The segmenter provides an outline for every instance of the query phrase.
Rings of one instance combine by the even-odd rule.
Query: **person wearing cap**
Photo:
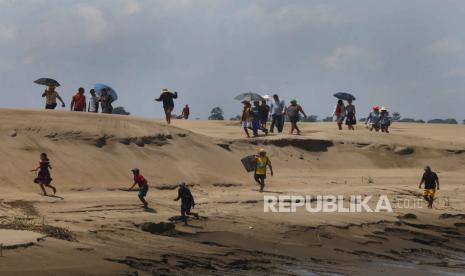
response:
[[[271,162],[269,158],[267,157],[266,152],[264,149],[260,149],[259,152],[258,156],[255,157],[255,170],[254,177],[255,181],[259,184],[260,188],[260,192],[262,192],[264,188],[265,184],[266,175],[268,166],[270,169],[271,176],[273,176],[273,170]]]
[[[300,113],[302,113],[306,119],[307,116],[300,105],[298,105],[296,100],[291,100],[289,105],[286,110],[287,110],[287,115],[291,123],[291,127],[290,134],[292,135],[295,129],[297,131],[297,135],[301,135],[301,132],[297,125],[297,122],[300,121]]]
[[[55,91],[55,86],[51,85],[49,85],[47,91],[46,89],[42,95],[43,98],[46,98],[46,104],[45,109],[49,109],[53,110],[56,108],[57,104],[57,98],[62,104],[63,109],[65,107],[65,103],[64,102],[58,93],[58,92]]]
[[[424,173],[420,182],[419,186],[420,190],[423,183],[424,185],[423,195],[424,199],[428,202],[428,208],[432,208],[434,200],[436,189],[439,190],[439,179],[436,173],[431,170],[430,166],[426,166],[424,169]]]
[[[249,101],[244,101],[246,100],[242,101],[243,107],[241,118],[241,125],[243,128],[248,138],[250,138],[250,135],[248,129],[252,129],[252,122],[251,105]]]
[[[278,133],[282,133],[284,124],[284,117],[286,113],[286,105],[284,100],[280,100],[279,96],[277,94],[273,95],[273,100],[270,107],[271,109],[271,113],[272,119],[270,128],[270,132],[273,133],[274,131],[275,126],[277,127]]]
[[[71,111],[84,112],[86,111],[86,99],[85,94],[84,96],[85,91],[83,87],[81,87],[77,90],[79,91],[72,97],[71,105],[70,103],[70,109]]]
[[[391,124],[391,119],[389,115],[389,113],[386,107],[381,107],[380,112],[380,119],[379,123],[381,131],[387,133],[389,133],[389,127]]]
[[[139,191],[138,196],[140,200],[143,204],[146,209],[148,208],[148,204],[145,198],[149,189],[148,183],[147,181],[141,173],[140,175],[140,170],[137,168],[135,168],[131,170],[133,174],[134,182],[134,183],[129,189],[129,191],[132,191],[136,184],[139,186]]]
[[[336,105],[335,110],[333,114],[333,117],[335,117],[339,130],[342,130],[342,125],[346,116],[346,108],[342,100],[340,99],[339,99]]]
[[[365,123],[371,132],[373,129],[377,132],[379,131],[380,127],[379,123],[380,119],[380,113],[379,111],[380,107],[378,106],[373,106],[373,111],[371,112],[370,113],[365,122]]]
[[[160,97],[154,100],[160,102],[163,102],[163,106],[165,113],[166,121],[169,125],[171,122],[171,114],[174,109],[174,100],[172,99],[177,99],[178,95],[176,91],[174,92],[170,92],[167,88],[163,88]]]
[[[96,95],[96,93],[94,89],[91,89],[90,92],[90,99],[88,107],[88,112],[94,113],[98,113],[99,107],[100,98]]]
[[[191,212],[191,208],[195,208],[195,201],[193,196],[190,190],[187,186],[186,183],[182,182],[179,186],[177,199],[176,197],[173,201],[179,201],[177,200],[181,199],[181,216],[185,221],[186,225],[187,223],[187,216],[193,216],[197,219],[199,219],[199,215],[197,213]]]

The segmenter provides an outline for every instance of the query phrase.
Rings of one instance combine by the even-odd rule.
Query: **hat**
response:
[[[262,148],[260,148],[259,151],[259,153],[266,153],[266,150]]]
[[[134,168],[130,171],[135,172],[139,172],[140,171],[139,168]]]
[[[297,100],[294,99],[289,102],[292,104],[297,104]]]
[[[382,106],[380,110],[383,111],[387,111],[387,108],[383,106],[383,108]]]
[[[429,166],[425,166],[424,169],[426,171],[431,171],[431,167]]]
[[[377,106],[373,106],[373,110],[379,110],[380,108],[380,107],[376,105]]]
[[[164,88],[163,87],[162,92],[168,92],[170,91],[166,88]]]

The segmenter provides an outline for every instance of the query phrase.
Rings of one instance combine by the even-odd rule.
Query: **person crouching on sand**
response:
[[[47,196],[47,191],[46,193],[45,187],[51,188],[52,189],[54,194],[56,193],[56,188],[50,184],[52,181],[51,175],[49,169],[53,169],[52,168],[46,153],[41,153],[40,157],[39,166],[35,169],[31,170],[31,172],[35,172],[39,171],[38,174],[37,178],[34,179],[34,183],[39,184],[43,192],[44,196]]]
[[[268,166],[270,169],[271,176],[273,176],[273,170],[270,159],[267,157],[266,152],[263,148],[259,150],[259,154],[255,159],[255,171],[254,178],[256,182],[260,185],[260,192],[262,192],[264,188],[265,184],[266,175]]]
[[[437,184],[437,190],[439,190],[439,180],[437,174],[431,170],[432,169],[428,166],[427,165],[424,169],[424,173],[420,182],[419,187],[421,190],[421,185],[424,184],[423,196],[424,198],[428,203],[428,208],[432,208]]]
[[[175,201],[179,201],[177,200],[181,199],[181,216],[184,220],[187,225],[187,216],[193,216],[197,219],[199,219],[199,215],[197,213],[191,212],[191,208],[195,208],[195,203],[194,198],[190,190],[187,186],[184,182],[179,185],[178,193],[178,197],[173,200]]]
[[[143,204],[146,209],[148,208],[148,204],[145,198],[149,189],[148,183],[147,181],[140,172],[141,171],[137,168],[132,169],[132,170],[134,178],[134,184],[129,188],[129,192],[130,191],[134,188],[136,184],[139,186],[139,192],[138,196],[140,200]]]

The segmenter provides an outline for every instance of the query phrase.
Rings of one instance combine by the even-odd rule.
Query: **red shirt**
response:
[[[84,110],[85,105],[86,103],[86,99],[85,95],[82,95],[78,93],[74,95],[72,99],[74,102],[74,110]]]
[[[136,176],[134,176],[134,182],[137,183],[140,188],[143,188],[148,187],[147,180],[140,174]]]

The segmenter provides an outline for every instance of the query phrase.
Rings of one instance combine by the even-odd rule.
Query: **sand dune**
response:
[[[404,273],[421,274],[463,273],[465,269],[465,207],[464,202],[465,126],[395,124],[390,134],[372,133],[360,126],[356,132],[338,131],[333,123],[302,123],[303,136],[278,135],[246,140],[237,122],[187,121],[175,120],[172,126],[166,126],[162,121],[123,116],[30,110],[0,110],[0,151],[2,155],[0,170],[0,225],[24,227],[24,220],[56,228],[35,228],[50,235],[35,246],[5,251],[0,260],[1,275],[242,275],[309,275],[313,273],[370,274]],[[263,195],[353,195],[386,195],[392,200],[420,201],[418,183],[424,164],[429,164],[439,173],[441,184],[436,209],[396,207],[392,213],[309,213],[302,211],[290,214],[263,212]],[[239,161],[241,157],[254,153],[261,147],[266,148],[275,168],[276,177],[269,177],[265,193],[259,193],[250,175],[246,173]],[[180,206],[172,200],[176,195],[176,183],[184,181],[191,185],[202,219],[190,221],[188,227],[176,221]],[[39,152],[48,152],[53,166],[52,175],[59,190],[56,197],[43,197],[29,170],[37,166]],[[153,209],[143,211],[135,193],[122,191],[131,185],[130,170],[138,166],[151,184],[148,199]],[[144,223],[170,222],[176,222],[176,229],[154,229],[151,234],[140,229]]]

